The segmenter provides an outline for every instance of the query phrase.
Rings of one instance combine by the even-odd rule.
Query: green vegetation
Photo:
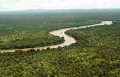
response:
[[[78,42],[67,47],[67,46],[62,48],[60,47],[56,49],[51,49],[47,48],[47,50],[37,50],[37,51],[33,49],[26,52],[20,51],[19,50],[14,53],[6,53],[0,54],[0,67],[1,65],[0,71],[0,75],[3,76],[8,76],[6,75],[13,76],[28,76],[51,77],[55,76],[62,77],[64,76],[69,77],[77,76],[80,77],[85,76],[89,76],[93,77],[94,76],[99,77],[103,76],[110,77],[110,76],[115,77],[119,77],[120,75],[120,51],[120,35],[120,23],[118,23],[108,26],[107,25],[101,26],[92,27],[84,29],[72,30],[65,32],[78,40]]]
[[[64,42],[64,38],[62,38],[55,36],[49,34],[49,32],[53,30],[65,28],[79,26],[88,25],[98,23],[100,23],[100,21],[90,21],[81,19],[81,16],[79,16],[75,17],[74,18],[74,14],[69,14],[63,13],[59,14],[55,13],[34,13],[32,14],[28,13],[26,14],[22,13],[15,14],[10,13],[6,14],[0,14],[0,49],[4,49],[25,48],[40,47],[59,44]]]
[[[15,76],[27,77],[25,76],[34,77],[32,76],[37,77],[120,77],[120,31],[120,19],[119,14],[117,19],[114,18],[117,18],[117,17],[113,17],[118,14],[117,13],[115,14],[111,14],[109,13],[107,14],[110,19],[115,19],[116,20],[112,25],[108,25],[91,27],[80,29],[74,30],[70,30],[66,32],[65,33],[73,37],[77,40],[77,43],[71,44],[70,46],[60,47],[53,49],[48,48],[45,50],[36,50],[32,49],[25,52],[18,50],[14,53],[0,53],[0,76],[2,77],[6,77],[11,76],[11,77]],[[46,33],[47,30],[43,31],[40,32],[44,32],[41,34],[39,33],[40,36],[38,37],[42,36],[55,37]],[[1,40],[0,42],[4,44],[6,41]],[[101,20],[102,16],[98,16],[98,20],[100,18]],[[92,21],[92,23],[95,23],[99,21],[97,21]],[[37,32],[36,33],[35,38],[32,38],[36,40]],[[20,40],[20,38],[18,39],[16,39],[16,41]],[[87,22],[85,19],[83,22]],[[92,19],[94,20],[94,16]],[[87,19],[91,20],[90,18]],[[28,32],[24,31],[26,32],[25,34]],[[19,35],[22,36],[22,35],[23,34]],[[34,36],[34,34],[31,35]],[[24,34],[23,37],[25,37]]]

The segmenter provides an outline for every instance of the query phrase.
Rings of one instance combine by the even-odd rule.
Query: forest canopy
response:
[[[27,77],[25,76],[33,77],[31,76],[40,77],[120,77],[120,24],[120,14],[119,10],[115,11],[106,11],[98,13],[99,11],[95,10],[98,12],[84,12],[83,14],[79,12],[71,14],[72,13],[58,14],[57,15],[57,12],[55,17],[50,15],[55,15],[53,14],[46,14],[42,17],[46,19],[39,18],[37,15],[38,19],[36,17],[32,14],[27,16],[30,18],[22,18],[26,15],[22,14],[20,17],[17,13],[15,17],[13,13],[13,18],[10,19],[9,16],[12,17],[12,16],[8,15],[8,16],[3,15],[2,18],[0,15],[0,31],[2,30],[1,34],[0,35],[0,47],[4,46],[6,43],[6,47],[8,47],[14,43],[16,46],[16,42],[20,42],[28,40],[28,42],[32,40],[33,39],[37,41],[41,40],[44,42],[48,43],[50,41],[53,45],[53,41],[59,42],[57,41],[59,40],[63,41],[64,38],[56,37],[52,35],[49,35],[49,31],[58,29],[63,28],[70,27],[81,26],[89,24],[99,23],[100,21],[109,20],[113,21],[113,25],[106,25],[91,27],[73,30],[66,31],[65,33],[74,38],[78,41],[77,42],[68,46],[61,47],[55,48],[50,49],[50,48],[40,50],[38,49],[36,50],[32,49],[25,52],[21,50],[17,50],[17,51],[13,53],[9,52],[5,53],[6,52],[0,53],[0,76],[3,77],[12,76],[10,77],[17,76]],[[32,20],[36,19],[36,23],[40,25],[35,25]],[[48,16],[50,16],[54,19],[50,20]],[[47,42],[47,37],[50,38]],[[53,40],[53,36],[55,39],[57,40]],[[50,28],[50,24],[54,26],[51,26]],[[23,27],[23,29],[19,29]],[[37,28],[39,27],[39,31]],[[28,21],[28,23],[25,22]],[[13,24],[15,25],[10,25]]]

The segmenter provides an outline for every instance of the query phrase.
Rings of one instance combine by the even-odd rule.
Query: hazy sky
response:
[[[19,10],[34,9],[84,9],[99,8],[120,8],[120,0],[0,0],[0,11],[8,11]]]

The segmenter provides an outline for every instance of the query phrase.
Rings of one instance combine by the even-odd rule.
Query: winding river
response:
[[[101,21],[101,23],[99,24],[90,25],[77,27],[69,28],[61,29],[49,32],[51,33],[49,34],[52,34],[56,36],[63,37],[64,37],[65,41],[64,43],[56,45],[54,45],[43,47],[30,48],[20,49],[4,50],[0,50],[2,52],[0,53],[7,52],[15,52],[17,50],[21,50],[26,51],[32,49],[41,49],[39,50],[44,49],[45,49],[49,47],[50,48],[57,48],[59,46],[64,47],[62,46],[67,46],[73,43],[76,43],[78,41],[73,38],[65,34],[65,31],[72,29],[77,29],[91,27],[93,26],[106,25],[104,24],[108,25],[112,24],[112,21]]]

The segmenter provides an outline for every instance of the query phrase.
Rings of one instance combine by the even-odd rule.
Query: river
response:
[[[56,45],[54,45],[43,47],[30,48],[20,49],[4,50],[0,50],[2,52],[0,53],[7,52],[15,52],[17,50],[21,50],[26,51],[32,49],[37,49],[35,50],[39,49],[42,50],[40,49],[45,49],[49,47],[50,48],[57,48],[59,46],[63,47],[64,46],[68,46],[69,45],[77,42],[77,40],[76,40],[72,37],[69,36],[65,34],[65,31],[72,29],[77,29],[90,27],[95,26],[106,25],[104,24],[108,25],[112,24],[112,21],[101,21],[101,23],[92,25],[83,26],[70,28],[66,28],[53,31],[50,32],[50,34],[52,34],[56,36],[63,37],[64,37],[65,41],[64,43]]]

